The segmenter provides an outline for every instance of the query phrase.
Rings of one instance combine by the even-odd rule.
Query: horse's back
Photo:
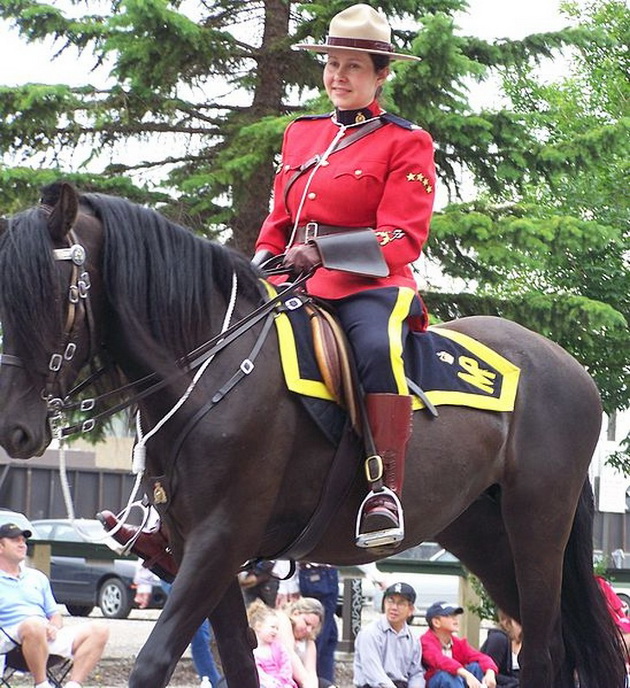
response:
[[[598,391],[592,378],[580,363],[562,347],[543,336],[512,321],[494,316],[471,316],[441,324],[437,328],[451,329],[467,335],[479,341],[500,354],[521,369],[521,375],[517,403],[533,404],[548,403],[554,396],[562,400],[562,406],[568,406],[574,403],[588,408],[591,413],[601,418],[602,409]]]

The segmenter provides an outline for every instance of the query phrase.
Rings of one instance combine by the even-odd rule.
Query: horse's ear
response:
[[[77,192],[72,185],[63,181],[60,185],[60,191],[58,199],[48,219],[48,226],[52,239],[58,241],[62,240],[67,234],[72,227],[76,219],[78,211],[78,196]]]

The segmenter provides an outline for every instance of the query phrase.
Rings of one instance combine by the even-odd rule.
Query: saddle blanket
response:
[[[480,342],[459,332],[433,326],[423,333],[411,333],[404,352],[406,376],[424,391],[428,400],[435,406],[452,405],[501,412],[513,412],[521,370],[510,361]],[[333,402],[333,396],[324,383],[313,350],[309,319],[304,307],[279,313],[275,319],[285,380],[289,390],[309,398]],[[426,405],[414,395],[414,410],[422,409]],[[319,425],[330,424],[335,412],[322,410],[325,415],[332,414]]]

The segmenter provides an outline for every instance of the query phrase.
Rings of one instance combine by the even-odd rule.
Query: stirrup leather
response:
[[[381,547],[396,544],[404,539],[404,517],[403,508],[399,498],[392,490],[384,486],[376,492],[371,490],[363,500],[359,508],[357,515],[355,529],[355,545],[362,548]],[[360,529],[365,505],[373,496],[382,493],[392,498],[397,508],[399,524],[399,526],[361,534]]]

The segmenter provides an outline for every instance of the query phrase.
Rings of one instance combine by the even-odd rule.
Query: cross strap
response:
[[[373,132],[382,127],[387,123],[379,117],[354,130],[348,135],[343,137],[329,153],[329,155],[340,151]],[[302,174],[314,167],[321,160],[322,154],[317,154],[311,158],[300,166],[289,179],[285,187],[283,198],[286,209],[287,201],[288,194],[292,186]]]

